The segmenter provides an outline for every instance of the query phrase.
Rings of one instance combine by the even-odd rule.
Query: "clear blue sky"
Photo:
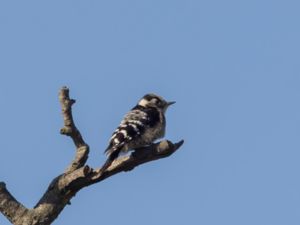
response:
[[[73,112],[77,124],[91,148],[89,164],[95,167],[101,165],[105,159],[103,151],[111,134],[125,113],[147,92],[154,92],[177,102],[167,113],[167,138],[174,141],[184,138],[186,142],[179,152],[168,158],[141,166],[129,173],[123,173],[81,191],[53,224],[58,225],[106,224],[111,225],[125,224],[136,225],[172,224],[213,225],[299,225],[300,221],[300,55],[299,1],[230,1],[176,1],[28,1],[0,1],[0,102],[1,106],[0,127],[1,144],[0,179],[6,182],[10,191],[26,206],[32,207],[42,195],[51,180],[64,170],[73,156],[74,147],[70,139],[59,134],[62,121],[58,99],[58,89],[64,85],[70,86],[72,98],[78,99]],[[0,224],[8,224],[7,220],[1,215]]]

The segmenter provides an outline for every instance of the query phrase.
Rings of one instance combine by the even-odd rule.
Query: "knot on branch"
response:
[[[71,135],[73,131],[72,127],[70,126],[66,126],[60,129],[60,134],[67,135],[67,136],[71,136]]]
[[[178,141],[180,142],[173,144],[171,141],[167,140],[163,140],[165,141],[161,141],[158,145],[156,149],[156,153],[159,155],[164,156],[168,156],[175,152],[184,142],[184,140]]]
[[[68,174],[65,174],[59,179],[58,184],[58,188],[61,192],[65,193],[65,192],[69,191],[73,192],[78,190],[78,184],[84,180],[86,180],[89,174],[93,173],[93,169],[86,165],[86,166],[80,168]]]

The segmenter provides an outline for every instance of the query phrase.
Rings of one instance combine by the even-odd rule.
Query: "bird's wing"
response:
[[[118,128],[115,130],[110,139],[109,144],[105,152],[108,156],[112,154],[115,151],[119,150],[123,148],[125,144],[129,143],[132,139],[137,138],[142,134],[148,125],[149,123],[149,118],[146,113],[139,110],[133,110],[128,113],[125,116]]]
[[[142,110],[137,106],[128,113],[125,116],[118,128],[115,130],[110,139],[109,144],[105,152],[109,156],[114,152],[118,152],[114,154],[118,154],[121,149],[127,144],[134,139],[136,140],[142,135],[143,135],[146,130],[147,129],[156,125],[160,121],[160,116],[158,110],[154,108],[143,108]]]

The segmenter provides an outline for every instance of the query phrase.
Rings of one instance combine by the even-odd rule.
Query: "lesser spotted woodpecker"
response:
[[[120,152],[127,152],[128,150],[132,150],[152,144],[155,140],[164,137],[165,133],[166,124],[165,113],[167,109],[170,105],[174,104],[176,102],[168,102],[161,97],[157,95],[153,94],[147,94],[142,98],[134,108],[126,114],[124,118],[121,122],[119,126],[114,132],[109,140],[109,144],[105,152],[108,158],[106,162],[102,168],[102,170],[106,170],[111,164],[118,156]]]

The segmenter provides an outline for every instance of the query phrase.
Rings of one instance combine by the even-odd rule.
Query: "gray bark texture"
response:
[[[85,142],[80,132],[75,125],[72,114],[72,106],[76,101],[69,98],[69,90],[66,86],[60,90],[59,97],[61,105],[64,125],[60,132],[62,134],[71,137],[76,148],[75,156],[65,171],[53,179],[42,197],[32,209],[26,207],[16,200],[8,190],[4,182],[0,182],[0,211],[13,225],[49,225],[58,217],[66,205],[70,204],[71,199],[83,188],[92,185],[123,171],[127,172],[142,164],[155,160],[167,157],[174,153],[183,144],[183,140],[177,143],[173,143],[167,140],[159,142],[135,151],[130,155],[118,158],[104,171],[99,168],[92,168],[86,164],[89,152],[89,146]]]

